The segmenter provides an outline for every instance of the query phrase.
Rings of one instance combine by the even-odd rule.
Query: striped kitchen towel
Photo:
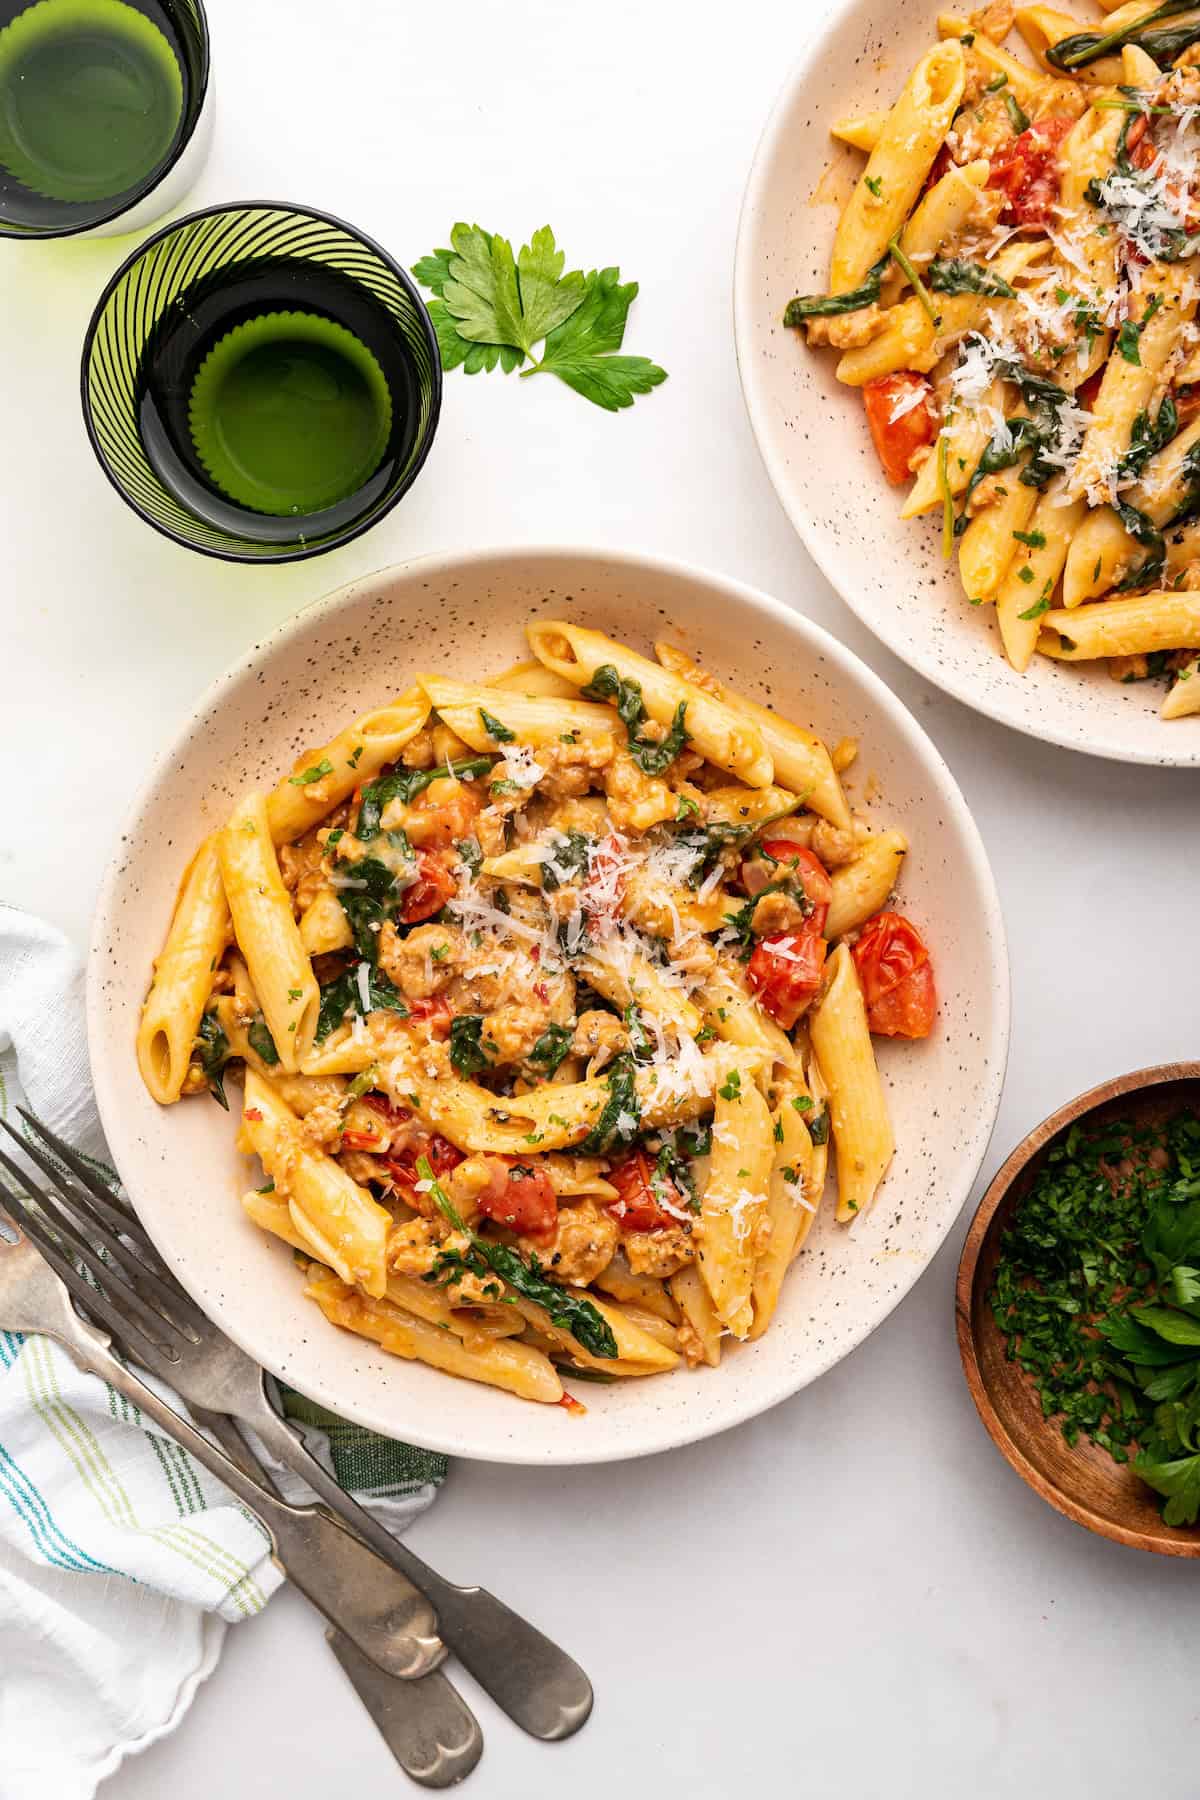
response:
[[[91,1800],[97,1785],[122,1759],[171,1731],[217,1660],[226,1626],[260,1612],[281,1581],[259,1524],[182,1450],[153,1431],[109,1385],[83,1373],[49,1340],[0,1331],[0,1800]],[[83,1017],[82,971],[69,943],[49,927],[0,904],[0,1112],[12,1117],[22,1101],[85,1153],[103,1161],[107,1156],[91,1096]],[[398,1531],[430,1503],[446,1473],[444,1458],[372,1435],[285,1391],[284,1406],[346,1485]],[[291,1498],[312,1497],[289,1475],[280,1479]]]

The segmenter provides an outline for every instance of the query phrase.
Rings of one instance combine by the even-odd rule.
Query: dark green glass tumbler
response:
[[[101,465],[123,499],[150,524],[182,545],[233,561],[278,562],[313,556],[354,539],[387,513],[414,482],[431,445],[440,409],[441,371],[436,335],[423,301],[406,272],[373,241],[334,217],[297,206],[254,202],[195,213],[166,228],[130,256],[100,298],[83,348],[82,397],[86,425]]]
[[[202,0],[0,0],[0,237],[34,240],[84,234],[118,235],[146,228],[179,204],[196,181],[208,152],[212,123],[208,31]]]

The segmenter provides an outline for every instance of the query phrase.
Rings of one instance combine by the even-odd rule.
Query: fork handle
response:
[[[270,1535],[276,1560],[323,1615],[386,1673],[410,1680],[437,1666],[446,1656],[431,1609],[407,1582],[399,1595],[384,1578],[375,1554],[318,1508],[292,1506],[263,1489],[115,1357],[105,1335],[71,1311],[79,1326],[59,1338],[80,1365],[101,1376],[229,1488],[261,1522]]]
[[[462,1587],[447,1581],[346,1493],[270,1403],[260,1385],[261,1405],[239,1411],[238,1417],[262,1439],[273,1456],[308,1482],[336,1515],[386,1561],[409,1578],[435,1607],[441,1638],[495,1702],[521,1729],[544,1741],[565,1739],[581,1728],[591,1712],[594,1690],[579,1664],[528,1621],[482,1587]]]

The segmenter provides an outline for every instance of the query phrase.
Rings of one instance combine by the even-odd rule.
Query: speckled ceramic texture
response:
[[[912,717],[871,672],[822,631],[770,599],[727,579],[652,558],[564,549],[512,550],[416,562],[363,580],[302,612],[216,684],[157,767],[129,820],[101,893],[89,963],[89,1038],[97,1095],[109,1144],[136,1206],[164,1256],[199,1303],[258,1360],[313,1398],[379,1431],[451,1453],[506,1462],[560,1464],[625,1458],[678,1446],[750,1418],[825,1372],[882,1321],[926,1267],[966,1199],[990,1137],[1000,1097],[1010,1027],[1007,957],[996,889],[980,838],[952,776]],[[936,1035],[924,1044],[879,1046],[900,1148],[876,1208],[848,1230],[836,1227],[826,1206],[789,1281],[773,1329],[756,1345],[732,1346],[719,1369],[579,1389],[588,1412],[582,1420],[402,1361],[329,1325],[304,1297],[290,1251],[249,1225],[238,1206],[253,1167],[234,1150],[235,1120],[205,1098],[160,1110],[142,1088],[133,1053],[137,1015],[183,868],[198,840],[221,822],[244,789],[272,784],[299,754],[405,686],[414,670],[439,668],[461,678],[496,673],[525,655],[523,624],[533,617],[567,617],[618,635],[649,655],[653,637],[669,637],[748,693],[811,725],[830,739],[861,738],[858,789],[873,775],[881,796],[872,815],[903,828],[912,842],[903,900],[934,948],[942,1006]]]
[[[863,164],[862,154],[834,143],[827,133],[833,119],[890,106],[919,56],[937,40],[933,0],[849,0],[815,34],[776,105],[757,152],[744,201],[735,261],[734,307],[737,356],[750,419],[770,478],[796,530],[829,581],[868,627],[903,660],[964,703],[1018,730],[1069,748],[1124,761],[1200,767],[1200,716],[1167,722],[1156,715],[1164,691],[1159,683],[1120,685],[1110,680],[1104,665],[1058,665],[1038,656],[1023,677],[1003,657],[993,607],[972,608],[961,591],[956,564],[942,558],[940,514],[906,522],[898,517],[904,489],[890,486],[877,463],[857,391],[836,383],[833,352],[808,352],[801,333],[783,328],[782,313],[793,294],[825,291],[836,218]]]

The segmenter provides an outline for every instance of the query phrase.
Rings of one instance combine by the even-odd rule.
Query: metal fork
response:
[[[593,1706],[593,1688],[581,1667],[535,1627],[483,1588],[457,1586],[441,1576],[362,1508],[342,1488],[273,1408],[264,1389],[263,1370],[202,1313],[163,1263],[136,1216],[86,1162],[24,1109],[21,1116],[69,1173],[4,1123],[4,1129],[48,1177],[54,1198],[46,1195],[1,1151],[0,1163],[46,1211],[56,1229],[104,1290],[104,1310],[69,1262],[80,1303],[98,1315],[127,1343],[136,1360],[171,1384],[189,1404],[222,1413],[254,1431],[273,1457],[302,1476],[346,1525],[413,1583],[435,1607],[442,1640],[506,1714],[525,1731],[542,1740],[565,1739],[583,1726]]]
[[[418,1675],[412,1657],[412,1640],[392,1630],[397,1592],[376,1558],[320,1508],[297,1509],[273,1498],[251,1478],[257,1465],[233,1425],[220,1421],[239,1453],[235,1460],[212,1446],[113,1355],[108,1336],[75,1311],[65,1285],[29,1233],[22,1236],[0,1210],[0,1324],[6,1329],[48,1335],[63,1345],[78,1366],[108,1381],[244,1499],[270,1533],[278,1561],[325,1614],[339,1620],[326,1636],[401,1767],[416,1781],[431,1788],[445,1788],[463,1779],[477,1765],[484,1743],[476,1720],[440,1668]],[[341,1580],[345,1590],[333,1608],[323,1605],[301,1578],[310,1567],[335,1590]],[[400,1651],[409,1667],[406,1678],[382,1672],[378,1659]],[[28,1210],[0,1185],[0,1197],[15,1217]],[[365,1595],[370,1596],[363,1621],[351,1617]],[[429,1641],[438,1654],[445,1654],[436,1639]],[[406,1603],[409,1583],[399,1590]],[[49,1238],[46,1247],[59,1254]]]

